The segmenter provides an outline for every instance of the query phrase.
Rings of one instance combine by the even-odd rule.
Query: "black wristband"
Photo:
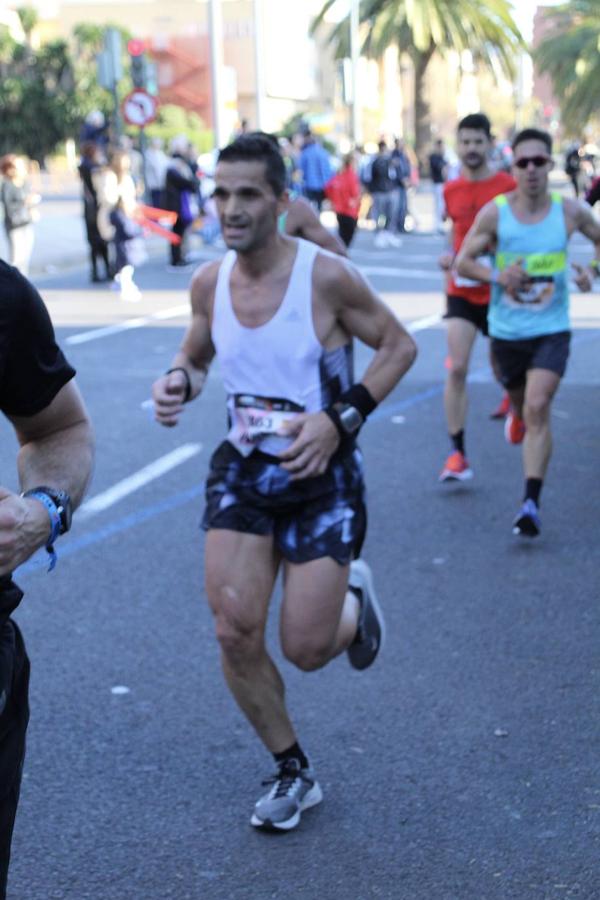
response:
[[[349,436],[342,424],[340,416],[337,410],[332,406],[325,408],[322,410],[330,419],[336,428],[341,442],[344,443],[348,441]]]
[[[377,403],[366,387],[361,382],[353,385],[339,397],[338,402],[344,403],[354,407],[360,414],[364,421],[368,416],[376,408]]]
[[[189,374],[186,368],[181,366],[168,369],[165,374],[168,375],[174,372],[182,372],[185,376],[186,381],[186,385],[184,399],[184,403],[186,403],[190,400],[192,391],[191,379]]]

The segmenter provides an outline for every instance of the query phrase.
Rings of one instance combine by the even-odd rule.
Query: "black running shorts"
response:
[[[202,524],[204,530],[225,529],[258,535],[273,535],[276,546],[287,561],[301,563],[324,557],[331,557],[344,566],[359,555],[366,531],[366,516],[362,456],[358,448],[343,455],[335,455],[324,475],[293,482],[274,457],[255,451],[248,457],[243,457],[228,441],[224,441],[212,455],[206,487],[206,506]]]
[[[569,354],[571,333],[566,331],[522,340],[514,340],[492,339],[492,347],[494,355],[500,370],[502,384],[508,389],[516,389],[525,384],[527,371],[538,368],[551,371],[562,377],[565,372]]]
[[[474,304],[463,297],[458,295],[447,295],[447,310],[444,318],[448,319],[453,318],[459,318],[467,320],[477,328],[484,336],[488,336],[488,324],[487,319],[488,309],[488,305]]]

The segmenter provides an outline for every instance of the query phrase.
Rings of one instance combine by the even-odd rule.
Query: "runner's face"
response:
[[[538,140],[528,140],[518,144],[514,152],[513,167],[513,173],[518,185],[519,191],[529,197],[537,197],[547,192],[549,176],[553,163],[545,143]],[[548,161],[542,166],[534,166],[533,158],[537,161],[545,157]],[[530,160],[525,169],[518,166],[519,160]]]
[[[459,130],[458,135],[458,139],[457,152],[462,165],[471,171],[476,171],[482,168],[486,165],[491,143],[484,131],[474,129],[464,128]]]
[[[220,162],[216,168],[214,197],[225,243],[228,248],[241,252],[248,252],[263,246],[277,231],[277,220],[285,205],[285,195],[278,199],[265,177],[265,164],[260,161]]]

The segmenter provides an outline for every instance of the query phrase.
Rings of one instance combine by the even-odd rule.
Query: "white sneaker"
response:
[[[379,249],[385,249],[388,245],[388,237],[386,232],[380,230],[375,236],[374,242],[374,246]]]
[[[393,247],[402,247],[402,239],[397,235],[392,233],[388,233],[387,238],[389,245]]]
[[[125,286],[121,285],[120,299],[126,302],[140,302],[142,298],[142,293],[138,286],[132,282]]]

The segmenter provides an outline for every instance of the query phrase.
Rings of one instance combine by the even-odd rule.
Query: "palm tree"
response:
[[[533,56],[540,72],[547,72],[552,79],[555,93],[561,100],[562,123],[567,132],[577,135],[592,116],[600,112],[600,6],[597,0],[571,0],[571,2],[548,10],[547,14],[552,20],[553,34],[542,41]]]
[[[508,0],[362,0],[360,7],[360,20],[370,26],[361,52],[378,59],[389,46],[396,44],[401,52],[409,55],[414,69],[414,90],[413,105],[415,148],[419,158],[430,138],[429,108],[425,96],[425,77],[428,66],[435,52],[444,55],[451,51],[471,51],[476,60],[490,67],[494,73],[500,72],[512,79],[515,75],[515,58],[525,48],[522,36],[512,17]],[[330,40],[335,46],[337,57],[349,56],[349,22],[348,17],[333,30]],[[313,31],[321,23],[335,0],[327,0],[313,24]]]
[[[30,46],[31,42],[32,33],[38,23],[39,17],[36,9],[28,6],[18,8],[17,12],[26,38],[27,45]]]

